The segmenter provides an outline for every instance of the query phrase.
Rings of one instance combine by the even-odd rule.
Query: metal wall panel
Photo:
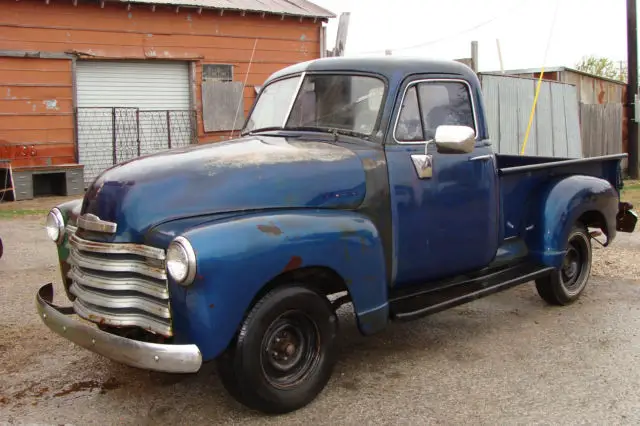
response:
[[[567,85],[558,86],[558,89],[562,89],[564,102],[564,113],[566,125],[567,155],[568,157],[577,158],[583,157],[583,152],[581,140],[581,134],[579,114],[579,105],[577,101],[577,90],[575,86]]]
[[[510,154],[517,154],[519,150],[518,127],[518,111],[516,107],[518,103],[517,79],[506,79],[498,82],[498,101],[500,105],[499,109],[500,113],[499,120],[499,124],[500,132],[497,146],[498,152]]]
[[[568,84],[552,82],[543,82],[536,106],[536,111],[525,150],[525,155],[541,155],[561,157],[582,157],[582,148],[580,137],[579,115],[576,88]],[[486,107],[487,119],[495,152],[507,154],[519,154],[523,144],[534,99],[537,81],[535,79],[491,74],[480,74]]]
[[[500,102],[491,102],[489,103],[485,102],[485,110],[489,136],[493,144],[497,145],[500,139]],[[486,98],[493,99],[498,99],[499,93],[499,85],[497,80],[489,78],[483,81],[483,90]]]
[[[552,121],[552,117],[550,105],[551,99],[551,84],[547,82],[542,82],[538,99],[538,103],[536,107],[535,118],[535,122],[537,134],[537,151],[535,155],[553,157],[553,137],[552,128],[550,124]]]
[[[150,110],[178,110],[190,108],[190,88],[188,62],[171,62],[155,61],[77,61],[77,107],[129,107]]]
[[[555,157],[566,157],[568,153],[568,150],[566,138],[566,122],[565,113],[564,92],[556,90],[552,86],[551,93],[551,103],[552,125],[552,129],[553,149]]]
[[[535,81],[527,79],[518,79],[516,84],[518,92],[518,103],[519,107],[517,108],[518,118],[518,141],[519,151],[522,149],[531,112],[531,106],[533,105],[535,93]],[[533,123],[532,123],[525,151],[525,155],[536,155],[537,150],[536,131],[537,126]]]

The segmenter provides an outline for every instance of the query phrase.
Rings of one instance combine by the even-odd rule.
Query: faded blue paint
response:
[[[378,317],[384,325],[388,315],[383,248],[376,228],[369,219],[355,212],[319,210],[306,210],[259,213],[218,221],[193,228],[183,234],[192,244],[197,256],[197,277],[195,282],[187,288],[171,283],[170,287],[175,334],[180,340],[197,344],[206,360],[215,357],[225,348],[235,333],[253,299],[266,284],[281,274],[298,268],[315,267],[329,268],[339,274],[344,280],[354,301],[354,309],[360,320],[360,329],[366,334],[377,325],[364,322],[362,318]]]
[[[567,239],[571,229],[584,213],[593,211],[601,214],[605,221],[608,240],[614,240],[616,233],[616,215],[618,211],[618,202],[619,196],[617,192],[608,181],[596,177],[580,175],[558,177],[549,177],[534,194],[531,194],[530,209],[527,215],[527,223],[529,230],[525,232],[525,240],[530,251],[531,258],[542,264],[558,268],[562,265]]]
[[[255,136],[228,142],[172,150],[126,162],[108,170],[98,177],[88,190],[82,213],[93,213],[106,220],[118,223],[116,241],[129,241],[140,242],[150,228],[165,221],[194,216],[262,209],[295,208],[333,208],[354,209],[361,203],[365,194],[365,175],[359,158],[351,150],[327,143],[310,140],[291,140],[281,137]]]
[[[490,147],[480,145],[470,154],[442,154],[429,150],[433,157],[433,177],[429,179],[418,179],[410,155],[424,153],[424,145],[389,145],[386,149],[391,190],[392,212],[395,245],[394,262],[396,266],[395,285],[402,286],[430,281],[481,268],[489,264],[495,256],[500,242],[498,232],[499,223],[497,178],[494,161],[469,161],[471,158],[492,153]]]
[[[617,211],[619,194],[617,190],[620,180],[619,170],[620,166],[620,159],[585,160],[571,165],[556,167],[548,167],[552,163],[567,159],[521,156],[497,155],[499,169],[505,172],[500,178],[501,219],[502,234],[507,238],[527,235],[528,241],[531,242],[531,233],[539,232],[539,226],[544,223],[552,223],[561,217],[563,224],[574,210],[572,205],[559,203],[559,199],[571,200],[578,194],[584,197],[585,207],[594,208],[604,214],[608,227],[607,231],[611,240],[615,237],[615,218]],[[516,168],[536,164],[545,164],[544,168],[513,173],[507,171],[511,168]],[[564,192],[558,197],[556,189],[553,197],[548,199],[548,192],[566,178],[568,181],[560,186]],[[536,211],[552,216],[543,217],[538,214],[537,219],[527,213]],[[570,223],[560,230],[560,235],[565,235],[569,232],[567,228],[574,224]],[[560,247],[561,242],[549,243],[548,247]],[[595,204],[586,201],[596,199]],[[563,211],[562,208],[572,209]],[[615,200],[611,197],[615,193]]]

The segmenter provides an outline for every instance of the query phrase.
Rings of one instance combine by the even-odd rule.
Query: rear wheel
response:
[[[296,410],[310,403],[323,390],[331,375],[336,359],[336,348],[335,341],[338,325],[337,317],[326,297],[304,286],[277,287],[258,301],[244,321],[237,336],[225,353],[217,359],[218,372],[223,385],[234,398],[247,407],[271,414],[280,414]]]
[[[587,228],[578,222],[572,229],[567,240],[566,253],[561,267],[549,276],[536,280],[536,287],[539,295],[548,303],[554,305],[567,305],[573,303],[580,297],[586,286],[590,276],[592,256],[592,248]]]

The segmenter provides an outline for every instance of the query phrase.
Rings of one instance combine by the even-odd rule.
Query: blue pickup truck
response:
[[[608,246],[618,231],[633,232],[637,218],[630,204],[620,201],[622,154],[583,159],[504,155],[492,151],[479,79],[469,68],[457,62],[389,58],[326,58],[290,66],[269,77],[254,104],[239,139],[158,153],[114,166],[95,179],[82,199],[58,205],[47,215],[47,233],[57,246],[63,285],[72,307],[54,306],[52,283],[42,286],[36,297],[37,314],[52,331],[93,352],[137,368],[176,373],[197,373],[203,362],[215,360],[222,383],[232,396],[248,407],[267,413],[286,413],[307,405],[325,388],[337,359],[338,307],[352,302],[359,331],[365,336],[381,331],[393,321],[405,321],[431,314],[531,281],[542,299],[552,305],[569,305],[581,296],[590,276],[593,238]]]

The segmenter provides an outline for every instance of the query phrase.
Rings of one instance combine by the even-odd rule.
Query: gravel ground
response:
[[[342,311],[341,360],[328,387],[312,405],[291,415],[270,418],[245,410],[225,394],[210,364],[196,375],[171,375],[142,371],[117,364],[81,349],[48,331],[35,314],[34,297],[39,285],[55,281],[58,304],[67,303],[61,290],[55,251],[42,229],[42,218],[25,217],[0,220],[0,233],[5,245],[5,255],[0,261],[0,327],[4,335],[0,342],[0,422],[54,424],[265,424],[539,424],[640,424],[640,284],[636,257],[640,251],[640,233],[622,236],[608,249],[595,249],[593,277],[583,298],[571,307],[555,308],[544,305],[531,284],[411,323],[394,324],[378,336],[361,337],[353,324],[353,316],[348,307]]]

